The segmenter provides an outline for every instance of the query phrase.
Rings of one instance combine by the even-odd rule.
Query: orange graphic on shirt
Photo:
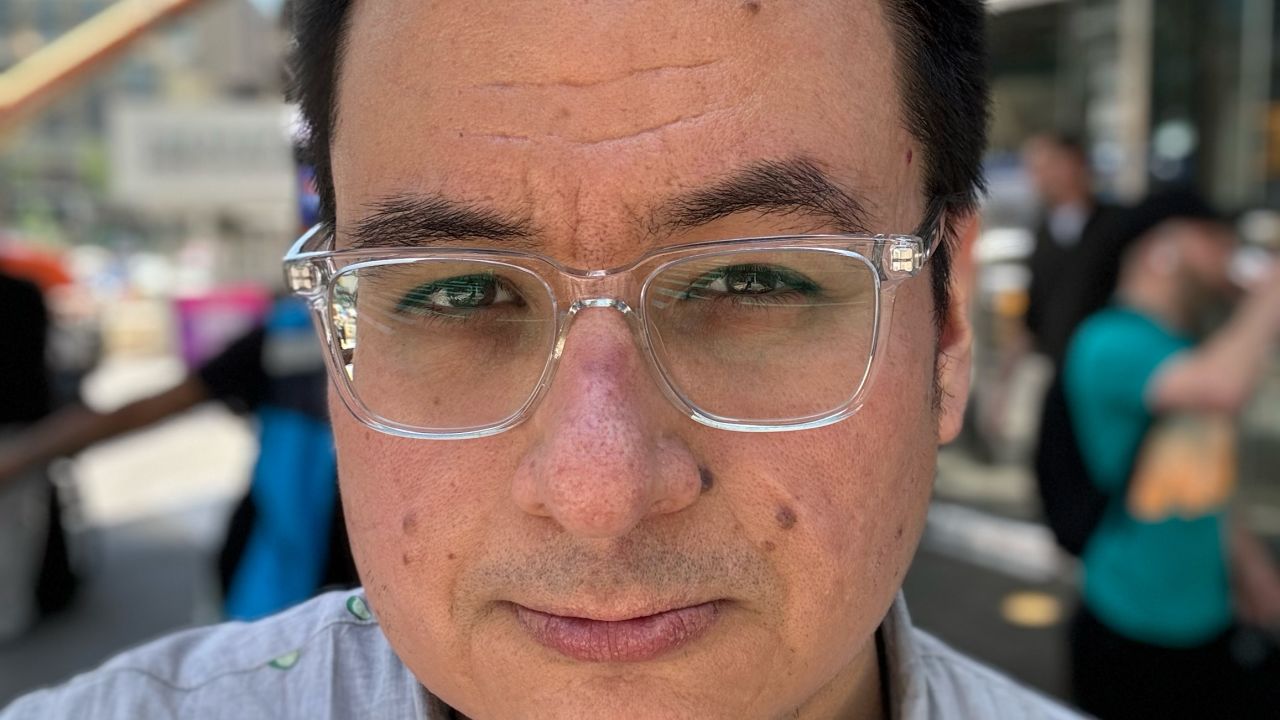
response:
[[[1197,415],[1179,415],[1160,419],[1149,431],[1143,444],[1128,493],[1127,504],[1130,514],[1140,520],[1153,522],[1175,517],[1190,519],[1202,516],[1219,509],[1228,502],[1235,489],[1237,470],[1235,426],[1229,418]]]

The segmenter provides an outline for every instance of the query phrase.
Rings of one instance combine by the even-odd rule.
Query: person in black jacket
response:
[[[53,610],[69,598],[74,584],[66,566],[65,546],[61,544],[61,525],[56,515],[59,510],[55,490],[45,473],[42,463],[14,476],[7,486],[0,483],[0,606],[7,608],[0,622],[0,639],[15,636],[27,628],[43,610]],[[0,317],[5,338],[0,356],[0,439],[17,433],[49,413],[52,405],[51,383],[45,359],[49,332],[49,314],[38,286],[0,272]],[[56,582],[49,571],[56,566],[61,569],[61,581]]]
[[[1060,372],[1070,339],[1081,322],[1107,304],[1118,278],[1121,248],[1117,240],[1123,209],[1103,202],[1095,196],[1086,151],[1076,139],[1056,134],[1041,134],[1024,143],[1023,163],[1045,207],[1035,232],[1035,247],[1029,262],[1031,277],[1025,323],[1032,349],[1050,361],[1053,375],[1041,404],[1033,463],[1045,518],[1062,549],[1078,555],[1093,526],[1103,500],[1088,483],[1079,481],[1084,471],[1061,386]]]
[[[1119,208],[1101,201],[1094,194],[1091,174],[1084,149],[1079,142],[1067,136],[1046,134],[1034,137],[1025,144],[1023,156],[1026,169],[1044,205],[1043,215],[1035,231],[1035,247],[1029,263],[1032,276],[1025,322],[1035,350],[1051,360],[1055,368],[1060,367],[1069,339],[1080,322],[1105,305],[1115,286],[1119,264],[1114,238]]]

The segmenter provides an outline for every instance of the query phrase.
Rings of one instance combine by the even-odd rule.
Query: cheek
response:
[[[368,429],[339,404],[331,403],[341,487],[353,554],[367,595],[387,638],[400,658],[432,687],[448,694],[467,686],[473,664],[466,623],[460,623],[455,600],[462,576],[483,550],[483,529],[492,527],[496,473],[500,464],[490,444],[475,440],[463,443],[418,441],[396,438]]]
[[[770,499],[758,511],[762,525],[778,549],[786,551],[787,571],[796,586],[813,586],[830,579],[831,586],[822,591],[840,596],[831,600],[859,605],[874,598],[890,598],[898,589],[921,533],[930,490],[935,453],[930,412],[888,411],[870,404],[860,413],[857,427],[830,433],[834,437],[799,456],[791,455],[777,481],[770,484]]]
[[[811,661],[819,665],[847,660],[848,637],[869,637],[896,595],[922,533],[936,458],[936,419],[932,407],[933,346],[931,318],[927,311],[917,311],[926,321],[899,323],[865,406],[853,418],[825,429],[798,433],[751,436],[726,436],[706,455],[730,464],[716,471],[736,517],[751,541],[767,555],[786,586],[785,636],[791,646],[818,648]],[[918,299],[903,297],[898,309],[910,311]]]
[[[454,579],[478,541],[478,528],[483,527],[489,503],[490,473],[479,473],[478,468],[493,468],[494,462],[484,444],[431,442],[396,438],[367,428],[339,406],[333,406],[333,424],[338,453],[340,482],[353,553],[370,596],[382,596],[386,588],[414,587],[414,602],[445,605]],[[382,598],[383,606],[395,602],[395,598]]]

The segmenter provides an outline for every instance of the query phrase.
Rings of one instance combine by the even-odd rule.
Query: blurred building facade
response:
[[[173,254],[195,237],[218,249],[219,277],[271,279],[282,247],[296,228],[286,106],[282,102],[284,34],[269,2],[262,0],[208,0],[138,40],[122,54],[103,62],[103,69],[0,140],[0,229],[32,241],[71,245],[88,244]],[[202,164],[220,160],[224,175],[231,176],[235,148],[254,143],[268,148],[281,187],[274,195],[217,193],[195,185],[182,203],[157,201],[121,172],[144,161],[120,156],[120,139],[167,130],[170,136],[148,138],[149,145],[134,143],[139,154],[150,150],[168,164],[170,173],[196,174],[206,182],[217,178]],[[110,5],[113,0],[0,0],[0,72]],[[245,115],[269,118],[270,126],[246,129]],[[154,178],[182,190],[183,174]]]
[[[995,117],[993,150],[1010,159],[1023,139],[1036,132],[1057,129],[1085,140],[1104,191],[1120,199],[1132,199],[1158,183],[1192,183],[1225,208],[1280,204],[1280,74],[1277,0],[990,0]]]
[[[1123,200],[1136,197],[1155,182],[1192,182],[1226,208],[1280,204],[1280,78],[1277,0],[989,0],[994,91],[993,164],[1013,165],[1023,138],[1053,128],[1086,140],[1104,192]],[[280,250],[268,237],[291,233],[277,197],[265,202],[227,202],[216,193],[190,192],[193,204],[169,207],[118,192],[120,158],[111,156],[112,121],[122,107],[175,108],[171,125],[182,125],[182,113],[202,108],[214,116],[223,110],[280,103],[285,39],[277,17],[285,0],[205,0],[192,12],[148,35],[89,83],[55,103],[17,133],[0,138],[0,227],[62,238],[65,242],[107,245],[121,241],[159,246],[192,232],[243,246],[225,255],[244,264],[227,273],[252,272]],[[113,0],[0,0],[0,72],[110,4]]]

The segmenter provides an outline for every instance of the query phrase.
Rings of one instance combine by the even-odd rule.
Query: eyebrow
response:
[[[520,246],[530,246],[536,233],[529,220],[504,215],[494,210],[454,201],[434,195],[398,194],[383,198],[370,205],[371,213],[356,222],[350,233],[350,247],[354,249],[417,247],[434,241],[447,240],[479,240],[510,243]]]
[[[755,163],[706,188],[696,190],[667,202],[654,213],[650,222],[651,231],[655,233],[692,229],[726,217],[742,213],[753,213],[764,216],[800,216],[812,218],[833,226],[843,233],[868,233],[868,215],[865,202],[860,196],[842,188],[813,161],[804,157],[782,161],[766,161]]]
[[[861,197],[840,187],[809,158],[795,158],[790,160],[757,162],[710,185],[666,201],[649,216],[647,229],[651,237],[700,227],[723,218],[746,212],[764,216],[805,216],[831,225],[841,232],[867,233],[867,209]],[[356,222],[349,233],[351,249],[392,248],[412,248],[438,241],[490,241],[530,250],[538,247],[537,232],[530,221],[491,209],[432,195],[402,193],[385,197],[369,205],[371,213]]]

